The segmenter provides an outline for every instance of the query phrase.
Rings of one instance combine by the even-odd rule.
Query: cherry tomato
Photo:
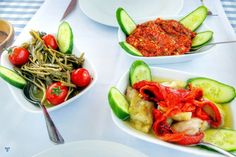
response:
[[[67,87],[62,85],[61,82],[57,82],[53,83],[47,88],[46,93],[46,99],[53,105],[57,105],[65,101],[65,99],[68,93],[68,89]]]
[[[58,46],[56,40],[54,36],[50,34],[48,34],[42,37],[43,41],[44,39],[44,43],[45,43],[47,47],[50,47],[55,50],[59,47]]]
[[[71,81],[76,85],[79,87],[86,87],[91,81],[91,77],[88,71],[84,68],[79,68],[75,70],[71,73]]]
[[[16,47],[12,49],[12,53],[11,51],[9,55],[9,60],[12,64],[16,66],[20,66],[26,63],[27,61],[28,63],[29,56],[30,54],[28,50],[22,47]]]

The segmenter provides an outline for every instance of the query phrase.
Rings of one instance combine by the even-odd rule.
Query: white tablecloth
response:
[[[77,5],[75,11],[66,19],[72,26],[75,38],[75,43],[86,55],[93,63],[98,73],[98,81],[94,88],[82,97],[66,107],[51,113],[52,116],[58,128],[67,142],[76,141],[84,139],[98,139],[115,141],[130,146],[143,152],[152,157],[160,156],[171,157],[181,157],[196,156],[179,151],[163,147],[140,140],[129,135],[117,128],[111,119],[109,106],[107,100],[107,93],[110,86],[114,85],[122,74],[127,71],[132,61],[128,59],[126,55],[120,52],[117,42],[117,29],[105,26],[97,23],[91,20],[83,14]],[[14,100],[5,82],[0,81],[0,123],[1,127],[0,132],[0,157],[29,157],[43,150],[54,146],[48,139],[47,132],[43,116],[40,114],[34,114],[24,111]],[[162,67],[176,69],[208,76],[232,85],[236,87],[235,53],[236,43],[229,45],[225,45],[217,46],[214,53],[202,57],[190,62],[166,65],[159,65]],[[61,3],[56,0],[47,0],[25,29],[33,28],[42,30],[48,32],[56,32],[60,19],[69,1]],[[235,39],[235,35],[233,30],[227,20],[219,1],[215,0],[213,1],[207,1],[206,4],[213,12],[219,14],[221,17],[209,17],[207,21],[208,26],[215,32],[215,41],[222,41]],[[183,15],[197,7],[200,3],[195,0],[185,0],[185,4],[181,14]],[[5,150],[10,147],[9,151]]]

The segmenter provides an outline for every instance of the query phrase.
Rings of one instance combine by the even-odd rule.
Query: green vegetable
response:
[[[25,86],[27,82],[26,82],[24,78],[19,75],[15,72],[2,66],[0,66],[0,77],[2,78],[9,83],[14,86],[21,89]]]
[[[184,25],[184,26],[192,31],[195,31],[203,22],[207,16],[208,14],[208,10],[205,6],[201,6],[199,7],[190,13],[182,19],[180,21],[181,24]]]
[[[30,31],[32,38],[28,43],[24,43],[19,47],[23,47],[27,49],[33,54],[29,56],[29,59],[27,63],[20,67],[14,67],[14,70],[27,81],[29,81],[35,85],[38,89],[43,91],[43,95],[45,91],[44,89],[48,87],[51,83],[60,81],[64,86],[70,87],[68,96],[66,97],[65,101],[80,93],[81,88],[76,88],[75,84],[71,83],[70,73],[75,69],[82,68],[84,61],[83,53],[78,57],[72,54],[68,55],[59,51],[46,46],[42,38],[46,33],[35,31]],[[42,95],[41,99],[40,99],[42,103],[46,102],[46,97]]]
[[[120,45],[125,51],[126,52],[132,55],[137,56],[142,56],[142,55],[136,48],[124,41],[123,42],[119,42]]]
[[[123,8],[118,8],[116,11],[116,18],[119,25],[122,30],[126,35],[130,35],[136,28],[136,24],[135,23],[128,14]]]
[[[133,83],[134,84],[140,81],[144,80],[151,81],[152,79],[151,71],[149,67],[146,63],[141,60],[138,60],[134,61],[130,68],[129,75],[130,83],[133,87]]]
[[[194,87],[199,87],[203,89],[203,93],[205,97],[212,101],[216,103],[221,103],[219,104],[227,103],[231,101],[235,98],[235,88],[231,86],[227,85],[212,79],[201,77],[196,77],[198,78],[193,78],[188,80],[187,83],[192,85]]]
[[[111,107],[113,112],[119,119],[124,120],[128,119],[129,117],[129,110],[128,112],[129,106],[128,102],[125,97],[117,88],[113,87],[112,87],[109,92],[108,97],[109,102],[110,106]]]
[[[235,130],[225,129],[209,129],[205,131],[204,132],[205,135],[203,141],[206,142],[213,144],[227,151],[232,151],[236,150],[236,132]]]
[[[211,31],[203,31],[205,32],[201,32],[196,35],[193,39],[192,42],[192,48],[200,47],[207,43],[211,40],[213,36],[213,32]]]
[[[67,22],[62,22],[59,26],[58,32],[57,35],[57,40],[60,51],[67,54],[71,54],[73,49],[73,34],[72,30],[70,26]]]

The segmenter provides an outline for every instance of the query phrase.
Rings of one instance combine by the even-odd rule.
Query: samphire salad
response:
[[[73,46],[73,35],[72,30],[70,26],[67,22],[62,22],[59,27],[57,34],[57,39],[54,35],[32,30],[29,34],[33,37],[30,41],[26,42],[19,46],[15,46],[8,49],[8,58],[10,62],[13,66],[14,71],[6,68],[0,65],[0,76],[6,81],[16,87],[20,88],[20,89],[24,88],[27,83],[31,83],[32,87],[30,92],[33,97],[40,100],[42,104],[47,105],[45,106],[49,107],[60,104],[74,96],[80,93],[80,91],[87,87],[90,83],[92,81],[92,77],[87,69],[83,68],[84,58],[82,54],[78,57],[72,54]]]
[[[142,132],[149,134],[154,134],[157,138],[167,142],[169,142],[181,145],[189,145],[196,144],[202,141],[209,142],[230,151],[236,150],[236,143],[235,141],[236,133],[233,129],[229,103],[235,98],[235,88],[231,86],[221,83],[212,79],[202,77],[190,78],[186,82],[177,80],[168,80],[168,78],[158,78],[158,76],[152,76],[151,71],[147,64],[144,62],[139,60],[134,62],[130,68],[129,75],[129,84],[124,94],[121,93],[116,87],[112,87],[109,92],[108,97],[110,106],[114,114],[120,119],[126,121],[134,128]],[[225,138],[230,136],[232,138]]]
[[[201,6],[196,9],[181,19],[179,20],[158,18],[141,24],[136,24],[134,21],[123,8],[118,8],[116,11],[116,15],[117,21],[121,29],[126,36],[125,41],[119,42],[120,46],[128,53],[135,56],[151,57],[156,56],[163,56],[180,55],[188,53],[191,50],[196,50],[207,44],[211,40],[213,36],[213,32],[209,30],[201,32],[195,32],[199,28],[206,18],[208,14],[208,10],[205,6]]]

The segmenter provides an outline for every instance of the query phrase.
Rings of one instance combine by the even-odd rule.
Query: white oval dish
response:
[[[220,155],[206,150],[194,147],[192,147],[182,146],[166,142],[158,139],[154,136],[149,134],[146,134],[131,127],[127,122],[121,120],[115,116],[113,112],[111,112],[114,123],[123,131],[137,138],[141,139],[145,141],[159,145],[178,150],[186,152],[196,154],[194,155],[211,156],[218,156]],[[190,78],[197,77],[197,75],[194,75],[189,73],[173,70],[162,68],[154,67],[150,67],[152,72],[152,76],[157,76],[161,78],[166,78],[172,80],[176,80],[185,81],[189,79]],[[129,83],[129,72],[127,71],[121,78],[116,86],[122,93],[124,93]],[[234,100],[231,104],[230,102],[233,113],[236,113],[236,101]],[[233,116],[234,126],[236,126],[236,116]]]
[[[184,2],[183,0],[149,0],[148,2],[143,0],[117,0],[119,1],[113,0],[80,0],[79,3],[80,8],[83,12],[86,15],[91,19],[99,23],[110,26],[115,27],[119,26],[118,25],[116,21],[115,15],[115,11],[118,7],[122,7],[128,11],[132,17],[138,18],[143,16],[147,17],[151,16],[172,15],[176,15],[182,10]],[[161,8],[166,8],[164,9]]]
[[[182,55],[164,56],[147,57],[139,56],[135,56],[128,53],[123,49],[122,49],[120,45],[120,50],[121,52],[126,54],[128,58],[132,58],[134,60],[141,60],[145,61],[148,64],[153,64],[153,65],[157,64],[161,64],[178,63],[183,62],[190,61],[194,59],[210,53],[213,52],[214,46],[213,46],[208,49],[202,49],[204,50],[197,52],[199,53],[187,54]],[[177,20],[182,18],[180,17],[147,17],[149,18],[135,19],[134,19],[137,24],[140,24],[151,20],[155,20],[156,18],[169,19],[175,19]],[[118,42],[121,42],[126,40],[126,36],[123,32],[119,26],[118,31]],[[198,32],[210,30],[207,25],[203,23],[198,29],[196,32]],[[215,41],[214,40],[214,34],[213,36],[213,40],[211,42]]]
[[[47,107],[48,112],[56,110],[71,103],[76,99],[83,95],[94,86],[94,85],[97,80],[97,75],[95,69],[94,69],[92,64],[90,63],[86,57],[84,57],[85,61],[83,67],[87,69],[90,73],[92,78],[93,78],[92,82],[83,90],[77,95],[62,103],[56,106],[55,106],[48,108]],[[22,89],[17,88],[9,84],[8,85],[8,86],[12,94],[17,102],[21,107],[27,111],[35,113],[42,113],[41,109],[38,107],[32,104],[25,99]],[[12,69],[13,67],[8,58],[8,52],[6,51],[4,51],[1,56],[1,60],[0,64],[5,67]],[[20,42],[18,37],[18,40],[13,44],[16,45],[20,45],[22,42],[29,41],[30,37],[29,35],[24,35],[19,37],[21,37],[20,40],[21,38]],[[78,49],[75,44],[72,53],[78,56],[80,51]]]
[[[140,152],[134,149],[127,146],[123,145],[122,144],[109,141],[93,140],[83,140],[85,141],[81,141],[64,144],[62,145],[58,145],[51,148],[33,156],[34,157],[119,157],[123,156],[132,157],[147,157],[147,156]]]

